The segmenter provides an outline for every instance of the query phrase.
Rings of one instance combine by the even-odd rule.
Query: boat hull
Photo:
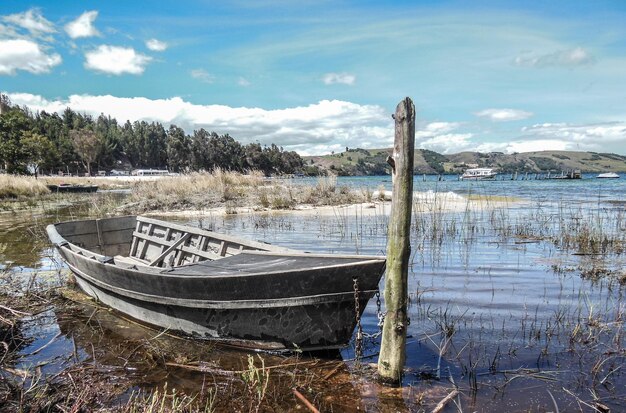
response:
[[[619,179],[620,177],[618,174],[614,173],[603,173],[605,174],[600,174],[595,178],[602,179]]]
[[[496,175],[491,175],[493,176],[461,176],[461,180],[472,180],[476,181],[481,180],[494,180],[496,179]]]
[[[67,193],[92,193],[98,190],[98,185],[47,185],[48,189],[52,192]]]
[[[145,323],[194,337],[220,340],[248,347],[269,350],[313,350],[341,348],[349,343],[357,321],[357,315],[361,316],[369,300],[375,293],[385,266],[384,257],[341,256],[337,258],[325,255],[305,254],[280,254],[276,252],[250,252],[228,258],[167,269],[136,266],[120,267],[113,258],[88,251],[59,241],[59,237],[51,236],[56,242],[59,253],[75,275],[78,286],[90,296],[118,311]],[[246,273],[245,268],[268,266],[279,270],[263,273]],[[306,267],[313,262],[321,263],[329,259],[332,265]],[[234,267],[228,273],[220,272],[220,265]],[[358,307],[355,300],[354,279],[357,279]],[[282,271],[287,267],[294,267],[292,271]]]
[[[147,324],[200,339],[211,339],[246,348],[266,350],[295,350],[312,351],[324,349],[338,349],[346,346],[351,338],[356,323],[354,301],[332,302],[299,306],[268,308],[217,309],[164,305],[130,298],[102,289],[76,274],[77,285],[87,294],[107,306]],[[360,296],[360,305],[363,309],[373,293],[367,293]]]

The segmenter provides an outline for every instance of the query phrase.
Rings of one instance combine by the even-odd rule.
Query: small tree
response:
[[[46,136],[33,132],[27,131],[22,134],[20,142],[24,158],[28,164],[33,165],[35,176],[36,178],[41,166],[45,164],[53,163],[58,154],[55,146]]]
[[[100,153],[102,144],[96,133],[94,131],[87,129],[70,130],[70,137],[76,152],[80,157],[83,164],[87,170],[88,175],[91,175],[91,165],[96,159]]]

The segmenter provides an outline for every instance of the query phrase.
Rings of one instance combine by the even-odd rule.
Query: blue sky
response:
[[[263,0],[259,1],[109,2],[41,1],[34,2],[3,0],[0,4],[0,89],[17,103],[31,106],[34,110],[61,111],[67,106],[96,115],[104,111],[122,121],[143,119],[177,124],[189,131],[201,127],[220,133],[228,133],[243,142],[275,143],[304,154],[319,154],[351,147],[381,148],[391,146],[394,131],[390,115],[401,98],[411,96],[418,110],[417,146],[448,154],[467,150],[518,152],[549,149],[588,150],[626,154],[626,1],[436,1],[352,2]]]

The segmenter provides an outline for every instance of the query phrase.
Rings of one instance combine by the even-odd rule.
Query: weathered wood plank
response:
[[[170,253],[175,250],[178,246],[185,242],[191,235],[192,234],[188,233],[182,236],[176,241],[171,244],[165,251],[151,262],[150,261],[149,266],[155,266],[161,261]]]

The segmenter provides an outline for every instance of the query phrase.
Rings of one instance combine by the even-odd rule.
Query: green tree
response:
[[[20,147],[20,142],[23,132],[30,130],[31,125],[31,121],[24,111],[16,107],[5,111],[0,116],[0,165],[3,165],[5,170],[10,173],[17,172],[25,172],[23,154]]]
[[[35,177],[37,177],[41,166],[51,166],[55,164],[58,156],[55,145],[45,136],[35,132],[24,131],[20,142],[24,160],[34,168]]]
[[[151,167],[162,167],[166,165],[167,159],[166,145],[167,139],[167,135],[165,130],[161,124],[153,122],[147,127],[147,135],[145,151],[147,155],[146,162],[146,166]]]
[[[181,128],[171,124],[167,134],[167,148],[168,166],[172,171],[177,172],[183,171],[189,168],[190,164],[190,140]]]
[[[258,143],[251,143],[245,146],[245,164],[247,169],[254,170],[258,170],[263,171],[265,175],[271,174],[272,167],[266,151],[263,150],[262,146]]]
[[[119,159],[121,151],[120,136],[120,131],[118,127],[117,120],[108,116],[101,114],[96,121],[95,126],[95,131],[101,143],[100,152],[97,157],[98,166],[110,167],[116,164],[116,159]]]

